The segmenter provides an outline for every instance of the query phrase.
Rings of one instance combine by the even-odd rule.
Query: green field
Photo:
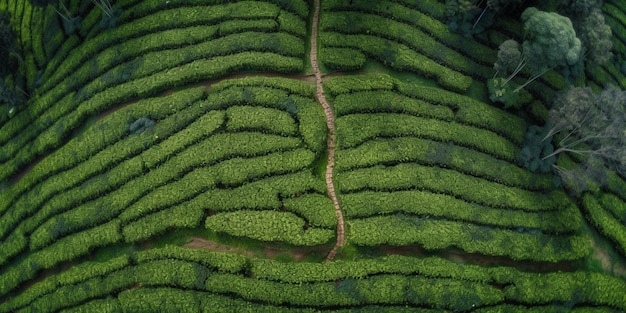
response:
[[[445,23],[445,1],[287,0],[225,1],[210,0],[110,1],[121,13],[115,27],[104,30],[99,26],[102,12],[92,1],[63,0],[72,16],[81,16],[80,30],[68,36],[54,6],[34,7],[30,1],[0,0],[0,11],[11,12],[11,24],[24,57],[19,69],[30,89],[27,101],[9,119],[6,106],[0,102],[0,291],[0,312],[599,312],[626,312],[626,178],[610,171],[603,186],[593,185],[581,194],[573,194],[550,173],[534,173],[524,168],[518,159],[528,126],[547,122],[550,99],[568,84],[559,71],[550,71],[521,92],[521,104],[511,110],[490,101],[485,82],[493,76],[499,43],[511,37],[522,41],[522,23],[508,16],[472,39],[450,32]],[[626,89],[626,77],[615,62],[588,63],[578,83],[598,90],[609,84]],[[626,3],[606,0],[601,8],[613,33],[614,60],[626,59]],[[556,162],[565,169],[583,161],[579,155],[565,153]],[[522,71],[520,82],[530,75]]]

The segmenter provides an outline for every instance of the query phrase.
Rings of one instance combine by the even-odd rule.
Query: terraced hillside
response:
[[[0,127],[0,312],[407,312],[456,311],[487,312],[618,312],[626,310],[626,179],[612,172],[605,183],[575,197],[556,185],[552,174],[535,174],[523,168],[517,160],[528,126],[547,120],[548,101],[567,81],[554,70],[527,88],[520,108],[508,111],[489,101],[483,83],[492,76],[497,47],[505,38],[522,36],[520,23],[509,18],[472,40],[449,32],[443,21],[444,1],[287,0],[243,1],[181,0],[157,1],[117,0],[113,6],[123,11],[115,28],[100,30],[101,10],[90,1],[66,1],[71,14],[82,17],[80,31],[68,36],[53,6],[33,7],[30,1],[0,0],[0,10],[10,11],[23,55],[25,76],[31,88],[28,103]],[[610,83],[625,89],[626,78],[617,66],[626,59],[626,6],[615,0],[602,6],[613,30],[615,62],[585,67],[585,83],[598,89]],[[580,156],[563,154],[557,163],[564,168],[581,161]]]

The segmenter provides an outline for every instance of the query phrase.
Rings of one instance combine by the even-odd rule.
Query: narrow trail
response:
[[[333,261],[339,247],[343,247],[345,243],[343,213],[340,206],[335,190],[333,178],[336,144],[335,118],[334,113],[324,94],[322,83],[322,78],[318,64],[317,55],[317,44],[320,10],[320,0],[314,0],[314,12],[312,24],[311,39],[310,62],[314,72],[316,84],[316,96],[324,111],[328,130],[329,131],[327,140],[328,158],[325,175],[325,179],[327,186],[328,194],[332,201],[334,206],[337,218],[337,235],[336,244],[326,257],[327,261]]]

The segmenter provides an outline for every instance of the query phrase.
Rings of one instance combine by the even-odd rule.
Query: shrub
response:
[[[206,228],[218,232],[225,232],[231,235],[245,237],[268,242],[275,242],[273,241],[286,242],[295,245],[310,246],[324,244],[334,237],[334,233],[332,230],[317,228],[305,228],[305,221],[293,214],[288,212],[264,211],[238,211],[221,213],[210,216],[206,219]]]

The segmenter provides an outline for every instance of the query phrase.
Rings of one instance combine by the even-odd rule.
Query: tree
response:
[[[550,156],[554,150],[553,146],[550,140],[544,140],[548,134],[550,127],[549,123],[544,126],[540,127],[536,125],[531,125],[526,132],[520,153],[518,156],[518,161],[527,169],[535,173],[544,173],[552,171],[554,163],[556,162],[556,156]]]
[[[584,163],[573,169],[566,170],[556,167],[557,171],[564,181],[568,182],[572,185],[581,186],[580,182],[573,184],[571,180],[586,173],[581,179],[591,179],[601,184],[602,170],[598,167],[605,167],[618,173],[622,176],[626,175],[626,92],[610,85],[600,93],[595,95],[589,87],[581,87],[571,88],[557,97],[550,112],[550,121],[552,126],[542,141],[550,141],[554,135],[557,139],[557,149],[542,158],[549,158],[564,152],[568,152],[587,156]]]
[[[462,34],[466,37],[470,37],[474,35],[482,32],[487,28],[492,25],[496,17],[507,11],[515,9],[525,1],[523,0],[445,0],[446,5],[444,13],[448,27],[451,32]]]
[[[30,0],[33,6],[40,7],[46,7],[47,5],[51,5],[59,16],[62,18],[64,30],[67,35],[70,35],[81,29],[81,20],[80,16],[72,17],[72,15],[68,8],[65,6],[62,0]],[[58,5],[62,11],[61,11],[54,5]]]
[[[594,61],[601,64],[607,62],[612,56],[611,50],[613,45],[612,40],[612,32],[610,26],[605,23],[605,19],[600,9],[598,8],[594,8],[589,15],[586,16],[579,25],[579,36],[584,46],[586,47],[589,58]]]
[[[12,73],[15,71],[17,61],[21,60],[21,56],[18,52],[18,48],[16,44],[16,37],[10,23],[10,16],[8,12],[0,12],[0,78]]]
[[[508,77],[499,83],[492,79],[488,83],[504,88],[518,73],[528,66],[534,74],[523,84],[512,91],[516,93],[549,70],[559,67],[570,67],[582,63],[582,48],[581,41],[577,37],[570,19],[557,13],[540,11],[533,7],[528,7],[522,14],[521,18],[524,23],[525,39],[522,44],[521,59],[514,50],[516,45],[508,41],[500,48],[498,61],[493,65],[498,70],[505,68],[511,71],[513,60],[503,59],[508,57],[519,58],[517,64]],[[496,101],[503,101],[497,94],[491,94],[492,98]]]

